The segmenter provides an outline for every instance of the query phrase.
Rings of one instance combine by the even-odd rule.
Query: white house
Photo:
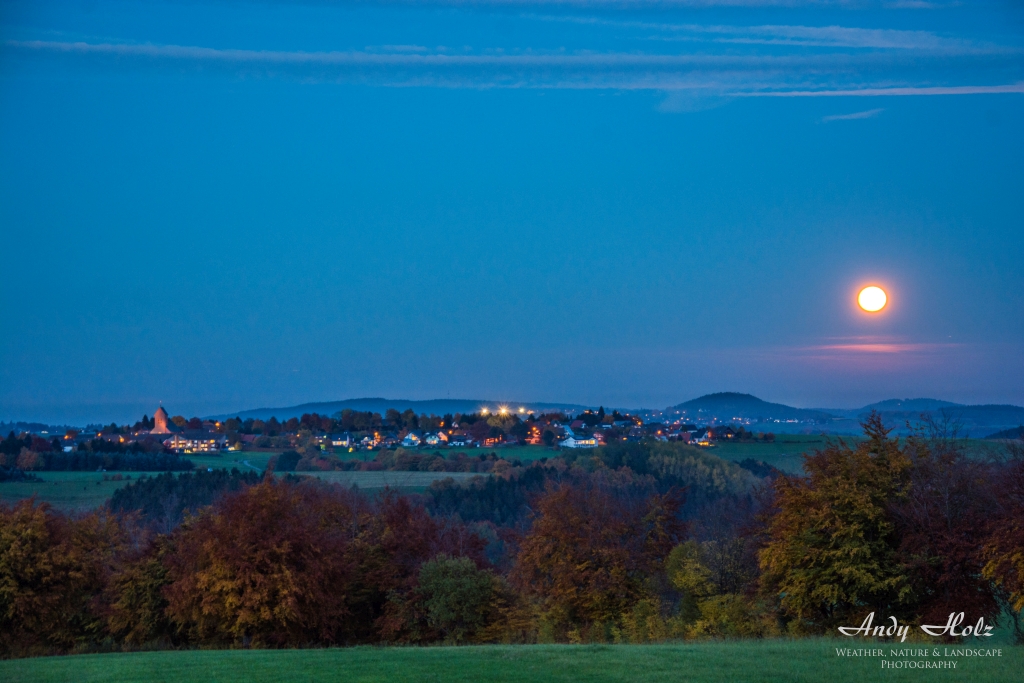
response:
[[[328,437],[331,445],[335,447],[350,447],[355,443],[350,433],[346,432],[341,434],[333,434]]]
[[[596,448],[598,445],[596,438],[592,437],[578,436],[570,436],[564,440],[559,442],[559,446],[563,448]]]

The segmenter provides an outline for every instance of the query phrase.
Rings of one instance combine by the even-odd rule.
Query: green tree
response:
[[[447,643],[463,643],[485,625],[494,585],[494,576],[488,571],[478,569],[473,561],[466,557],[453,557],[442,554],[423,564],[419,573],[419,592],[428,625],[439,632]]]
[[[781,477],[775,481],[777,511],[769,520],[767,542],[760,555],[764,586],[780,603],[785,612],[800,619],[803,626],[819,632],[874,609],[893,616],[910,596],[909,582],[902,569],[898,552],[899,540],[888,512],[891,505],[904,496],[910,463],[895,439],[890,439],[879,415],[874,412],[863,425],[868,439],[853,448],[841,441],[805,458],[806,477]]]

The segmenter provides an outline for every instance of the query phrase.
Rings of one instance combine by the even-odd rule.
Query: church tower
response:
[[[149,432],[152,434],[169,434],[178,431],[173,423],[169,425],[169,418],[167,413],[161,405],[154,414],[154,428]]]

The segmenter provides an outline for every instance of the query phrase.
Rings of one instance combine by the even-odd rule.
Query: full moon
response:
[[[887,302],[887,296],[884,290],[876,286],[869,286],[862,289],[858,296],[858,304],[864,311],[871,312],[877,312],[884,308]]]

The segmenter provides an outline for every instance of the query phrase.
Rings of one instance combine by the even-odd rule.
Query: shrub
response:
[[[458,644],[470,639],[485,624],[493,590],[494,578],[490,571],[478,569],[475,563],[467,557],[453,557],[446,555],[439,555],[430,561],[423,564],[419,573],[419,593],[429,626],[439,632],[445,642]]]

